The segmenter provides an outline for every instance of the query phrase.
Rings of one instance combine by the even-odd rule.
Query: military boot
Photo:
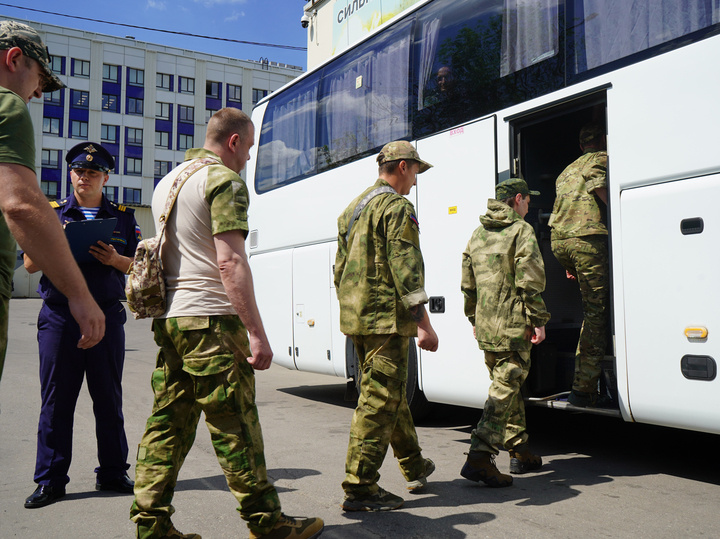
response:
[[[519,445],[509,451],[511,460],[510,461],[510,474],[523,474],[527,472],[540,469],[542,465],[542,461],[541,457],[534,454],[530,451],[527,443]]]
[[[162,539],[201,539],[201,535],[192,533],[190,534],[184,534],[180,532],[172,525],[170,530],[168,532]]]
[[[423,465],[424,469],[422,473],[413,481],[407,481],[407,490],[412,492],[416,492],[422,490],[427,484],[427,477],[432,474],[435,470],[435,466],[434,462],[430,459],[424,459]]]
[[[313,539],[319,537],[323,531],[324,525],[323,520],[319,518],[299,517],[290,517],[283,513],[270,531],[265,534],[261,534],[251,531],[250,535],[250,539],[258,539],[262,538],[269,539]]]
[[[485,451],[471,451],[468,455],[466,462],[461,471],[461,476],[475,482],[481,481],[493,488],[512,486],[513,480],[511,476],[500,473],[494,462],[494,455]]]

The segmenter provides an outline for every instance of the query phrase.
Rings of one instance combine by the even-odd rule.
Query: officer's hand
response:
[[[113,246],[105,243],[101,241],[98,241],[97,244],[90,247],[90,253],[100,262],[105,265],[114,265],[115,257],[119,256],[117,252]]]
[[[576,277],[568,271],[566,269],[566,275],[567,279],[574,280],[576,280]]]
[[[541,327],[535,327],[533,334],[531,338],[531,343],[536,345],[539,344],[545,340],[546,335],[545,330],[545,326]]]
[[[270,345],[266,338],[260,338],[249,335],[250,346],[252,351],[252,356],[247,358],[248,363],[256,370],[266,370],[271,366],[273,355]]]
[[[418,346],[424,350],[433,352],[437,351],[438,347],[438,337],[433,328],[428,324],[429,328],[425,329],[419,326],[418,327]]]
[[[68,298],[68,304],[72,315],[80,327],[81,337],[77,344],[78,348],[85,349],[93,347],[104,337],[105,331],[105,315],[88,293],[87,297],[81,298]]]

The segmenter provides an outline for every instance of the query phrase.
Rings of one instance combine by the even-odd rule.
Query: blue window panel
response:
[[[242,103],[233,101],[229,101],[226,103],[226,107],[236,108],[237,109],[242,110]]]
[[[43,167],[41,170],[41,181],[53,181],[60,182],[62,178],[62,169],[58,169],[46,168]]]
[[[222,103],[222,98],[219,98],[219,99],[207,97],[206,100],[206,109],[219,110],[223,108]]]
[[[125,156],[135,158],[143,158],[143,148],[138,146],[133,146],[125,145]]]
[[[194,126],[193,124],[183,123],[178,123],[177,130],[178,134],[181,134],[194,135]]]
[[[126,96],[135,98],[144,99],[144,87],[134,86],[128,84],[126,88]]]
[[[88,122],[89,118],[89,110],[85,109],[77,109],[71,107],[69,111],[69,115],[70,120],[78,120]]]

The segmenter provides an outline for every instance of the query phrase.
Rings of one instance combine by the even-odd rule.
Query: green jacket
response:
[[[338,247],[335,264],[334,281],[340,305],[340,330],[347,335],[396,334],[407,336],[417,336],[417,325],[410,314],[409,308],[426,303],[428,299],[424,289],[424,265],[419,243],[419,229],[413,205],[404,197],[395,193],[383,193],[372,199],[361,212],[351,230],[350,236],[346,242],[348,226],[354,210],[360,200],[377,187],[390,185],[379,178],[376,183],[355,199],[338,218]]]
[[[533,228],[505,203],[490,198],[487,213],[480,217],[481,226],[474,231],[463,255],[461,286],[464,297],[464,313],[475,327],[479,347],[484,350],[493,351],[528,350],[531,346],[527,333],[527,327],[543,327],[550,318],[541,295],[545,288],[544,266]]]
[[[556,240],[592,235],[607,235],[608,231],[603,219],[604,205],[600,205],[594,191],[599,188],[606,188],[607,155],[605,151],[591,151],[584,154],[566,168],[556,180],[556,198],[549,224],[552,228],[551,239]]]

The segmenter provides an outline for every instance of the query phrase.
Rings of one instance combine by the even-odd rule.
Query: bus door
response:
[[[433,353],[420,351],[419,374],[422,390],[430,401],[467,405],[471,403],[481,408],[485,401],[490,381],[482,354],[473,336],[472,327],[464,315],[463,298],[460,288],[462,254],[472,233],[479,225],[479,216],[486,212],[487,199],[493,197],[497,177],[496,154],[496,117],[492,116],[418,141],[417,148],[422,158],[435,166],[419,176],[416,191],[421,246],[425,263],[426,280],[425,289],[431,300],[428,306],[431,322],[439,337],[439,350]]]
[[[552,253],[548,222],[555,200],[555,181],[564,169],[582,154],[579,144],[579,131],[586,123],[595,122],[605,126],[606,104],[606,92],[603,89],[541,109],[506,118],[510,125],[511,137],[511,175],[525,179],[531,190],[538,190],[541,195],[532,197],[526,221],[533,225],[545,266],[546,286],[543,298],[552,318],[546,326],[546,341],[533,349],[532,367],[525,386],[526,397],[542,398],[571,390],[574,375],[575,353],[584,317],[580,292],[576,281],[568,279],[565,270]],[[607,374],[607,383],[615,392],[612,337],[609,333],[606,357],[603,367]],[[609,302],[608,315],[611,324],[612,301]]]

